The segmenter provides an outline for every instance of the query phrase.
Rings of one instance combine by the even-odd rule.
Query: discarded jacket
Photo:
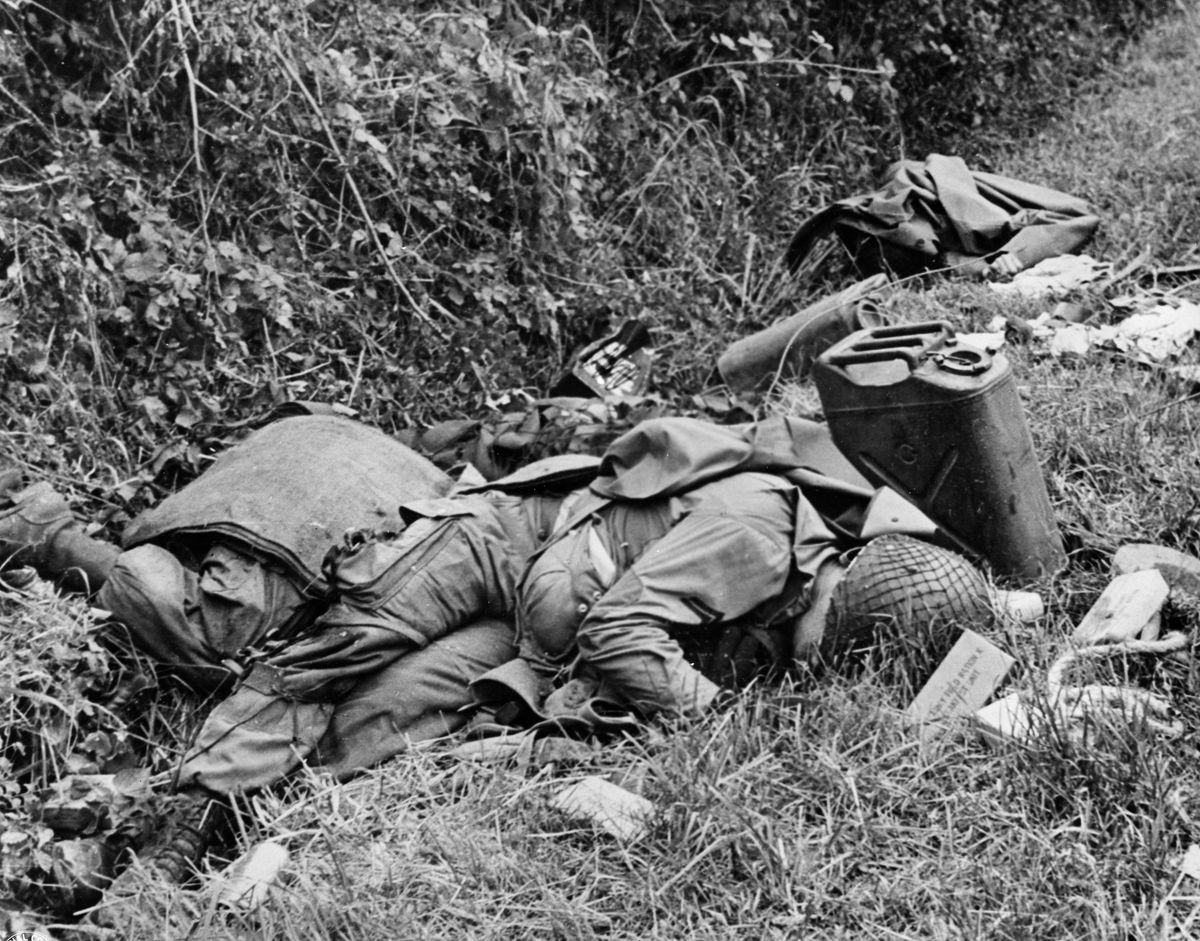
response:
[[[839,201],[810,217],[793,236],[784,258],[789,267],[796,271],[819,239],[836,233],[862,273],[890,272],[902,277],[952,265],[973,258],[989,261],[1003,254],[1013,254],[1024,268],[1051,257],[1076,251],[1093,236],[1100,222],[1085,201],[1046,187],[969,169],[962,158],[932,154],[924,162],[905,160],[891,165],[882,187],[875,192]]]

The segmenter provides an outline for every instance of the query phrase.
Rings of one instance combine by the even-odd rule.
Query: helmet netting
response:
[[[916,628],[943,625],[948,633],[966,621],[974,626],[988,626],[994,617],[989,587],[982,573],[961,555],[912,537],[892,533],[872,540],[855,556],[833,594],[825,637],[827,653],[846,653],[870,645],[881,627],[906,632]]]

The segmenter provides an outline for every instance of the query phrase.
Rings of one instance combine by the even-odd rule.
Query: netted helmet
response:
[[[896,637],[921,630],[925,644],[946,650],[962,626],[988,626],[994,618],[990,588],[982,573],[963,556],[910,536],[891,534],[873,539],[852,559],[841,582],[834,588],[822,648],[826,657],[839,658],[870,646],[886,634]]]

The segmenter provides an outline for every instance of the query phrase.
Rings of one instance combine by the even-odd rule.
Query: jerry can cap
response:
[[[942,349],[931,354],[929,358],[937,368],[956,375],[972,376],[984,374],[992,367],[993,359],[990,351],[979,349],[973,346],[959,343],[952,337],[946,340]]]

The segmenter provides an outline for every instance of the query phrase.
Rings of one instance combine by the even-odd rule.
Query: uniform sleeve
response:
[[[632,705],[649,714],[690,715],[704,710],[717,694],[719,688],[685,660],[681,647],[671,634],[738,618],[783,590],[791,564],[792,509],[783,493],[762,494],[759,499],[776,501],[779,509],[764,513],[710,512],[699,510],[687,516],[656,542],[593,604],[580,625],[576,640],[582,659],[594,667]]]
[[[338,698],[361,677],[382,670],[400,656],[422,647],[482,617],[505,618],[511,617],[514,579],[511,549],[494,519],[486,513],[443,519],[419,519],[396,539],[369,544],[342,562],[337,569],[338,599],[318,621],[310,635],[273,655],[259,674],[270,678],[271,691],[296,699],[318,700]]]

